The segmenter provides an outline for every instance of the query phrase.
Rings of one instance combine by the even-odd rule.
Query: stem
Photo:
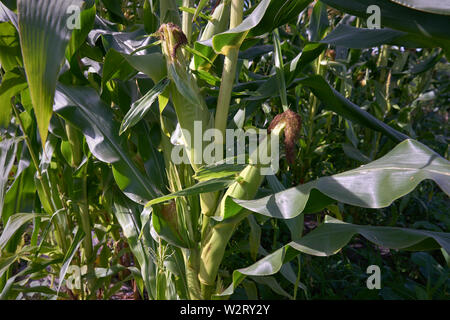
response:
[[[234,47],[229,49],[225,57],[223,71],[217,106],[215,120],[215,128],[219,130],[223,137],[225,132],[227,124],[229,108],[231,99],[231,95],[235,78],[239,47]],[[243,16],[243,0],[232,0],[231,4],[230,23],[230,29],[237,27],[242,22]]]
[[[283,109],[283,111],[287,111],[289,109],[287,97],[285,78],[283,69],[284,67],[283,58],[281,48],[280,38],[278,28],[273,31],[273,41],[275,46],[274,59],[276,70],[278,77],[279,82],[277,82],[279,87],[279,91]]]
[[[201,293],[201,287],[200,282],[198,277],[200,270],[200,253],[198,248],[191,248],[183,254],[185,262],[186,270],[186,278],[188,286],[189,298],[192,300],[201,300],[203,296]]]
[[[183,11],[182,16],[182,30],[183,32],[186,36],[188,43],[191,43],[192,31],[193,26],[192,24],[193,14]],[[193,7],[195,1],[191,0],[183,0],[183,6],[189,8]]]
[[[37,176],[41,183],[44,190],[45,192],[44,183],[42,180],[42,173],[40,168],[38,159],[33,150],[32,147],[31,141],[28,136],[25,130],[25,128],[21,118],[19,112],[16,107],[14,101],[14,97],[11,102],[15,115],[19,123],[19,125],[23,133],[27,147],[29,150],[33,163],[36,168],[38,176]],[[46,195],[50,201],[50,196],[46,191]]]

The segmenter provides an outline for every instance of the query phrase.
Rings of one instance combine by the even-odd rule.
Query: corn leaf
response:
[[[12,139],[6,139],[0,142],[0,219],[3,219],[3,207],[5,200],[5,195],[7,191],[9,175],[14,164],[17,150],[17,143],[16,139],[10,138]],[[0,248],[2,242],[0,239]]]
[[[155,297],[155,285],[154,265],[151,259],[150,252],[146,247],[143,241],[139,238],[141,223],[136,205],[119,194],[114,196],[112,209],[120,225],[132,252],[140,266],[140,272],[146,288],[150,296]]]
[[[448,31],[450,28],[450,19],[448,19],[448,4],[441,0],[439,5],[436,0],[431,3],[427,0],[419,1],[421,0],[412,1],[414,0],[400,1],[404,3],[399,5],[399,1],[387,0],[357,0],[353,1],[339,0],[322,0],[326,4],[344,12],[366,19],[371,15],[367,13],[367,8],[372,5],[377,5],[380,9],[381,22],[383,26],[402,31],[415,35],[415,38],[425,38],[420,41],[427,40],[432,43],[437,47],[443,47],[448,48],[450,44],[450,37]],[[427,6],[431,10],[424,10]]]
[[[226,188],[235,182],[235,179],[217,178],[218,179],[213,179],[205,181],[202,181],[192,186],[165,196],[154,199],[150,201],[146,204],[146,207],[154,205],[163,202],[168,201],[175,198],[183,196],[187,196],[198,195],[203,193],[214,192],[222,190]]]
[[[26,81],[22,73],[17,69],[13,69],[13,70],[6,72],[2,79],[0,86],[0,127],[4,127],[6,128],[9,124],[11,117],[11,98],[17,95],[28,86]]]
[[[161,93],[164,91],[170,82],[166,77],[160,81],[149,91],[140,99],[132,104],[130,109],[122,121],[119,134],[121,134],[129,128],[133,126],[137,123],[145,116]]]
[[[85,236],[85,234],[81,227],[76,230],[76,231],[75,235],[71,244],[68,250],[65,254],[65,256],[63,260],[63,264],[60,271],[59,276],[59,282],[57,290],[57,292],[59,292],[64,279],[71,262],[74,256],[81,244]]]
[[[440,0],[390,0],[390,1],[409,8],[413,8],[421,11],[439,14],[450,15],[450,3]]]
[[[139,203],[143,204],[156,197],[160,192],[136,166],[122,146],[124,141],[118,136],[119,128],[118,123],[114,121],[111,113],[95,91],[89,88],[75,87],[71,87],[59,85],[56,95],[54,108],[56,112],[76,127],[80,129],[85,135],[87,143],[93,155],[101,161],[112,164],[115,180],[123,192],[131,199]]]
[[[450,162],[443,158],[421,143],[414,140],[405,140],[383,157],[368,164],[355,169],[328,177],[323,177],[305,184],[256,200],[245,201],[241,200],[233,200],[238,204],[247,209],[267,216],[284,219],[294,218],[303,212],[317,212],[330,204],[330,199],[351,205],[368,208],[380,208],[389,206],[392,202],[414,190],[420,182],[426,179],[434,180],[437,184],[446,194],[450,196]],[[315,191],[315,196],[311,198],[311,193]]]
[[[0,249],[3,249],[9,240],[15,233],[16,231],[26,223],[38,216],[42,216],[41,214],[27,213],[18,213],[13,215],[9,218],[7,223],[0,237]]]

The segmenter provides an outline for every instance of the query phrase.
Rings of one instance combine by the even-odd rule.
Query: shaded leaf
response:
[[[41,214],[27,213],[18,213],[13,215],[9,218],[7,223],[0,237],[0,249],[3,249],[9,240],[15,233],[18,229],[31,220],[36,217],[41,216],[43,216]]]
[[[10,120],[12,107],[11,106],[11,98],[17,95],[28,86],[26,80],[21,72],[17,69],[15,69],[6,72],[3,77],[0,86],[0,127],[8,127]]]
[[[308,234],[297,241],[293,241],[250,266],[246,268],[240,269],[234,271],[232,284],[223,292],[217,296],[227,296],[232,294],[235,288],[244,280],[246,276],[267,276],[272,275],[280,271],[284,263],[288,262],[301,252],[317,256],[329,256],[335,254],[342,248],[347,245],[354,235],[359,234],[368,240],[380,246],[393,249],[417,251],[437,249],[441,247],[448,252],[450,252],[450,234],[420,230],[391,227],[364,226],[345,223],[329,216],[325,216],[325,223],[321,225]]]
[[[78,228],[71,244],[68,250],[65,254],[65,256],[63,260],[63,264],[60,271],[59,278],[59,282],[57,291],[59,292],[69,266],[74,256],[81,244],[85,236],[85,234],[82,228]]]

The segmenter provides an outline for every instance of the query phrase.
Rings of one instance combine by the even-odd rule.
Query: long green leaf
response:
[[[148,92],[140,99],[131,105],[130,109],[122,121],[119,134],[121,134],[141,120],[146,114],[154,103],[158,97],[166,88],[170,82],[166,77],[159,82]]]
[[[214,35],[212,39],[200,42],[205,45],[212,46],[214,50],[218,53],[226,55],[226,54],[230,47],[235,47],[239,48],[242,43],[251,29],[255,27],[261,22],[268,7],[271,1],[269,0],[262,0],[251,14],[245,18],[243,22],[237,27],[219,34]]]
[[[393,140],[399,142],[409,138],[408,136],[396,130],[373,116],[369,113],[347,99],[331,86],[328,83],[322,76],[318,75],[294,79],[290,85],[290,87],[296,86],[300,84],[310,88],[310,90],[323,102],[323,108],[333,111],[345,118],[354,122],[385,134]],[[247,100],[264,100],[276,94],[277,88],[277,76],[273,76],[267,80],[254,92],[250,96]]]
[[[19,94],[23,90],[27,87],[27,83],[22,73],[18,69],[14,69],[10,71],[7,71],[3,77],[0,86],[0,127],[7,127],[11,119],[11,98]]]
[[[62,267],[61,268],[59,276],[59,284],[57,290],[57,292],[59,292],[69,266],[74,256],[81,244],[85,236],[85,234],[82,228],[78,228],[75,235],[73,240],[68,250],[65,254]]]
[[[5,71],[10,71],[17,67],[22,67],[22,57],[20,47],[20,40],[19,35],[15,27],[11,23],[7,22],[2,22],[4,23],[0,23],[0,63],[2,67]]]
[[[223,292],[218,296],[227,296],[232,294],[235,288],[243,281],[246,276],[267,276],[275,274],[282,268],[283,264],[290,261],[301,252],[312,255],[319,256],[329,256],[335,254],[350,242],[354,235],[359,234],[375,244],[388,248],[400,250],[420,251],[438,249],[442,247],[446,252],[450,253],[450,234],[437,232],[391,227],[364,226],[345,223],[329,216],[325,216],[325,223],[297,241],[293,241],[250,266],[246,268],[240,269],[234,271],[232,284]]]
[[[47,137],[49,124],[52,113],[53,100],[55,92],[58,73],[70,37],[71,31],[66,25],[69,17],[67,13],[69,6],[74,5],[81,6],[82,2],[79,0],[43,0],[39,1],[31,0],[19,0],[17,4],[18,8],[19,32],[24,65],[26,72],[32,100],[42,144],[44,145]]]
[[[403,6],[426,12],[441,14],[450,15],[450,3],[445,1],[439,0],[389,0],[395,3],[399,4]]]
[[[379,29],[372,29],[356,28],[348,25],[340,24],[334,29],[322,40],[320,42],[337,46],[341,46],[349,48],[369,48],[378,46],[384,44],[392,43],[396,39],[405,35],[405,32],[395,30],[387,28]]]
[[[412,140],[405,140],[383,157],[364,166],[342,173],[327,177],[323,177],[305,184],[256,200],[245,201],[241,200],[234,201],[246,209],[268,216],[283,219],[289,219],[295,217],[303,212],[317,212],[330,204],[330,198],[343,203],[368,208],[380,208],[388,206],[395,200],[409,193],[422,181],[426,179],[434,180],[446,194],[450,196],[450,162],[419,142]],[[320,200],[316,200],[310,196],[313,191]]]
[[[155,289],[156,283],[154,271],[155,266],[152,262],[149,249],[145,247],[144,242],[139,237],[141,225],[136,205],[120,195],[114,195],[113,204],[113,211],[120,225],[132,252],[138,263],[139,263],[141,275],[148,293],[151,297],[155,297]]]
[[[226,188],[235,182],[235,179],[223,178],[218,178],[216,179],[212,179],[200,182],[192,186],[165,196],[154,199],[148,202],[145,207],[150,206],[173,199],[179,197],[183,196],[187,196],[198,195],[203,193],[214,192],[222,190]]]
[[[292,0],[288,1],[272,0],[270,4],[266,10],[262,19],[260,23],[249,32],[249,37],[259,36],[264,34],[270,32],[276,28],[291,22],[295,23],[299,15],[313,0]]]
[[[323,77],[317,75],[295,81],[298,84],[302,84],[309,87],[314,94],[323,102],[325,108],[335,112],[349,120],[356,122],[367,127],[385,134],[395,141],[399,142],[409,138],[408,136],[390,127],[347,99],[327,83]]]

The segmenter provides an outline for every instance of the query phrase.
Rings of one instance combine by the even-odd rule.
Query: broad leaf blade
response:
[[[334,29],[322,40],[319,42],[330,44],[336,46],[342,46],[348,48],[369,48],[378,46],[383,44],[392,43],[396,39],[407,34],[404,32],[387,28],[379,29],[371,29],[357,28],[344,24],[340,24]]]
[[[15,161],[17,149],[17,143],[16,139],[10,138],[12,139],[6,139],[0,142],[0,220],[4,219],[3,214],[3,207],[5,200],[5,196],[7,191],[9,176],[10,173]],[[1,240],[0,241],[0,247],[2,247]]]
[[[62,267],[61,268],[59,276],[59,284],[57,289],[58,293],[60,289],[68,269],[72,260],[74,256],[81,244],[85,236],[85,234],[81,228],[78,228],[73,240],[68,250],[65,254]]]
[[[40,214],[28,213],[17,213],[19,214],[12,215],[9,219],[0,237],[0,250],[1,248],[2,250],[9,240],[21,226],[38,216],[42,216]]]
[[[298,80],[296,84],[302,84],[309,87],[314,94],[324,103],[324,107],[335,112],[349,120],[356,122],[367,127],[385,134],[395,141],[399,142],[409,138],[408,136],[396,130],[382,122],[347,99],[327,83],[323,77],[317,75]]]
[[[226,188],[235,182],[235,179],[219,178],[200,182],[192,186],[165,196],[154,199],[148,202],[145,207],[150,206],[163,202],[168,201],[175,198],[183,196],[187,196],[198,195],[203,193],[214,192],[222,190]]]
[[[27,87],[27,83],[24,77],[20,71],[17,68],[12,70],[5,73],[2,79],[0,86],[0,127],[7,127],[11,119],[11,98],[19,94],[23,90]]]
[[[417,37],[422,37],[434,43],[435,46],[449,47],[450,37],[448,31],[450,28],[450,19],[443,13],[447,12],[442,10],[441,14],[437,14],[428,12],[420,11],[408,6],[402,5],[391,0],[356,0],[352,1],[344,0],[323,0],[323,2],[341,11],[366,19],[371,15],[367,13],[367,8],[372,5],[377,5],[380,9],[381,19],[381,23],[385,26],[398,30],[413,34]],[[428,2],[428,0],[420,2],[423,3]]]
[[[252,13],[244,19],[244,21],[237,27],[222,33],[215,35],[212,39],[205,41],[201,42],[202,44],[212,46],[216,52],[222,54],[226,54],[230,47],[234,47],[239,48],[242,43],[251,29],[255,27],[260,23],[263,18],[266,11],[271,1],[269,0],[262,0]]]
[[[67,12],[69,6],[74,5],[81,6],[82,2],[79,0],[57,0],[59,1],[45,0],[38,1],[32,0],[18,0],[18,13],[20,40],[24,64],[30,89],[31,97],[37,120],[40,135],[43,146],[47,137],[49,124],[52,113],[53,100],[56,87],[57,78],[61,63],[64,57],[65,50],[70,37],[71,31],[66,25],[68,17]]]
[[[323,177],[305,184],[256,200],[245,201],[241,200],[234,200],[238,204],[247,209],[267,216],[284,219],[294,218],[303,212],[315,212],[331,203],[327,198],[352,205],[369,208],[380,208],[388,206],[395,200],[409,193],[422,181],[426,179],[434,180],[445,193],[450,195],[450,162],[443,158],[427,147],[415,140],[405,140],[383,157],[364,166],[342,173],[327,177]],[[321,194],[323,198],[319,201],[314,201],[311,196],[315,192]]]

